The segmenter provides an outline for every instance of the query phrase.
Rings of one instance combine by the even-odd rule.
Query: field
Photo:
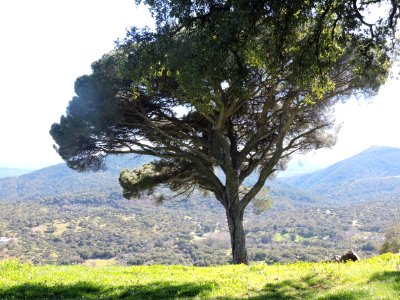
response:
[[[209,267],[166,266],[158,265],[148,266],[118,267],[114,266],[96,267],[79,265],[61,266],[49,265],[37,266],[12,260],[0,262],[0,299],[172,299],[400,299],[400,254],[386,254],[354,263],[308,263],[302,262],[283,265],[278,264],[272,265],[259,264],[234,266],[230,265]]]

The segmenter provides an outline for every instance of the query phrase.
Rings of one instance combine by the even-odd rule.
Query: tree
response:
[[[98,169],[102,167],[104,157],[110,154],[136,153],[160,158],[135,170],[123,170],[119,178],[126,198],[138,197],[144,192],[151,193],[156,186],[163,185],[175,191],[190,190],[196,186],[212,192],[225,209],[231,240],[233,263],[248,263],[243,218],[245,210],[262,188],[267,178],[284,167],[292,153],[334,145],[336,132],[333,127],[332,106],[339,101],[344,101],[352,95],[370,95],[376,92],[387,76],[395,46],[394,32],[400,9],[396,1],[389,2],[389,14],[370,25],[363,16],[368,8],[383,1],[274,1],[214,0],[184,1],[146,0],[157,23],[156,31],[131,29],[124,41],[119,41],[115,50],[91,65],[94,73],[77,78],[75,85],[76,95],[58,124],[53,124],[50,133],[57,144],[56,149],[69,166],[77,170]],[[258,171],[258,178],[253,187],[242,189],[243,179]],[[223,179],[215,174],[216,166],[225,174]]]
[[[389,228],[385,233],[385,237],[384,242],[382,245],[380,249],[380,253],[388,253],[386,252],[399,253],[400,251],[400,227],[399,225]]]

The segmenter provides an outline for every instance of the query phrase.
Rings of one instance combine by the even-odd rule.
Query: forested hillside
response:
[[[300,176],[285,179],[286,183],[315,195],[320,195],[325,199],[331,202],[356,201],[363,201],[381,199],[398,199],[400,194],[400,149],[391,147],[382,147],[374,146],[352,157],[339,162],[322,170]]]
[[[121,169],[139,166],[151,159],[147,157],[129,155],[131,156],[112,156],[107,158],[105,169],[98,172],[84,172],[80,173],[72,170],[65,164],[60,164],[35,171],[18,177],[6,178],[0,179],[0,199],[25,200],[31,200],[47,198],[55,198],[59,199],[72,197],[75,198],[79,195],[83,197],[91,197],[95,199],[100,199],[121,198],[121,189],[118,182],[118,179]]]
[[[0,179],[0,199],[22,200],[74,198],[78,197],[108,200],[106,199],[118,199],[122,197],[122,190],[119,184],[118,179],[121,170],[125,168],[134,168],[152,160],[154,158],[147,156],[126,155],[122,156],[111,156],[107,158],[104,170],[96,172],[77,172],[70,169],[64,164],[60,164],[35,171],[19,177],[5,178]],[[270,195],[274,198],[283,198],[297,201],[314,202],[317,198],[311,194],[295,187],[290,187],[280,180],[276,179],[267,182],[266,186],[270,189]],[[250,176],[245,182],[246,186],[254,184],[254,176]]]
[[[29,261],[39,264],[50,263],[67,264],[74,263],[97,264],[172,264],[199,265],[222,264],[230,260],[229,234],[223,209],[211,196],[195,190],[192,194],[175,197],[166,189],[155,191],[165,199],[164,204],[157,204],[156,198],[151,196],[140,199],[127,200],[122,198],[118,180],[119,173],[122,168],[142,164],[151,158],[122,156],[109,158],[108,167],[105,171],[94,173],[78,173],[61,164],[18,177],[0,179],[0,259],[17,257],[24,261]],[[272,199],[272,207],[262,213],[255,207],[246,213],[245,222],[250,259],[267,263],[297,261],[317,261],[324,260],[353,248],[363,257],[377,254],[383,242],[384,231],[400,219],[399,197],[383,197],[388,190],[374,198],[372,193],[365,192],[365,198],[359,195],[360,202],[351,202],[352,196],[338,199],[335,204],[325,200],[326,195],[320,190],[317,198],[314,194],[289,185],[278,180],[267,182],[271,190],[262,192],[264,197]],[[364,152],[354,158],[335,165],[323,171],[303,176],[302,180],[311,187],[311,178],[316,182],[323,182],[328,192],[335,186],[346,185],[347,180],[340,181],[340,172],[350,173],[348,161],[357,160],[359,174],[347,175],[353,183],[364,176],[362,165],[369,169],[369,174],[396,174],[395,167],[386,173],[378,170],[389,160],[396,161],[396,149],[383,148]],[[365,190],[377,190],[377,186],[369,183]],[[291,179],[292,183],[300,186],[300,180]],[[323,176],[331,176],[331,181],[325,180]],[[383,152],[393,155],[379,155]],[[251,177],[247,183],[251,185]]]
[[[174,199],[164,205],[156,205],[152,199],[131,201],[125,200],[99,200],[87,198],[42,200],[17,202],[5,201],[1,202],[0,219],[0,237],[5,237],[0,244],[0,259],[17,257],[24,261],[30,261],[40,264],[47,263],[68,264],[72,263],[105,264],[169,264],[200,265],[223,264],[229,261],[230,247],[228,230],[223,210],[216,201],[196,192],[189,200]],[[400,214],[397,202],[378,202],[349,206],[293,206],[289,201],[273,203],[273,208],[258,216],[250,212],[244,217],[250,258],[253,261],[263,261],[267,263],[297,261],[319,261],[329,259],[335,254],[342,254],[353,247],[363,258],[377,254],[382,243],[384,232]]]

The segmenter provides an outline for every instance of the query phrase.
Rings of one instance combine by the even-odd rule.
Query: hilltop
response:
[[[277,203],[287,200],[297,203],[319,204],[323,203],[336,204],[358,201],[393,200],[397,201],[400,194],[400,149],[391,147],[380,147],[374,146],[354,156],[336,163],[326,168],[314,172],[292,177],[275,178],[267,181],[266,186],[269,190],[269,196]],[[60,164],[35,171],[18,177],[0,178],[0,199],[25,200],[80,197],[99,199],[121,199],[122,195],[118,180],[120,171],[125,168],[134,168],[152,160],[152,157],[132,155],[110,156],[106,161],[106,167],[104,171],[79,173],[70,169],[64,164]],[[256,179],[256,175],[252,175],[244,181],[246,185],[253,185]]]
[[[91,196],[97,199],[110,199],[121,198],[121,189],[118,182],[120,171],[124,168],[134,168],[147,162],[152,158],[131,155],[119,156],[112,156],[107,158],[105,169],[98,172],[76,172],[63,163],[37,170],[17,177],[5,178],[0,179],[0,199],[23,200],[34,200],[54,198],[60,199],[61,198],[79,197],[80,195]]]
[[[336,163],[324,169],[311,173],[286,179],[285,182],[289,185],[314,195],[319,195],[324,199],[335,203],[339,203],[345,201],[349,202],[360,201],[369,201],[378,199],[382,200],[387,199],[398,200],[400,193],[400,148],[373,146],[354,156]]]
[[[15,168],[1,167],[0,168],[0,178],[9,177],[14,177],[18,176],[32,172],[32,170]]]

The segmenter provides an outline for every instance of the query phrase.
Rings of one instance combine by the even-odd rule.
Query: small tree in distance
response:
[[[391,227],[385,233],[384,243],[382,245],[380,249],[380,253],[384,254],[389,252],[396,253],[400,253],[400,227],[399,225]]]
[[[332,106],[339,101],[344,101],[354,94],[371,95],[386,81],[394,48],[394,34],[399,12],[398,2],[388,1],[389,13],[370,25],[363,16],[368,8],[383,1],[247,1],[242,0],[222,1],[158,1],[140,1],[148,5],[157,22],[156,31],[131,29],[124,41],[118,43],[116,49],[91,65],[94,73],[77,78],[75,85],[76,95],[58,124],[53,124],[50,133],[57,144],[56,149],[70,167],[77,170],[98,169],[102,167],[104,157],[110,154],[134,153],[154,156],[160,158],[135,170],[123,170],[119,178],[126,198],[138,197],[144,192],[152,192],[157,185],[164,185],[175,191],[187,190],[196,186],[212,192],[225,209],[231,240],[233,263],[248,263],[243,220],[245,209],[260,191],[267,178],[282,168],[293,153],[332,146],[336,140],[333,127]],[[253,187],[242,189],[243,180],[256,171],[259,177]],[[225,175],[223,180],[215,172],[217,166]]]

